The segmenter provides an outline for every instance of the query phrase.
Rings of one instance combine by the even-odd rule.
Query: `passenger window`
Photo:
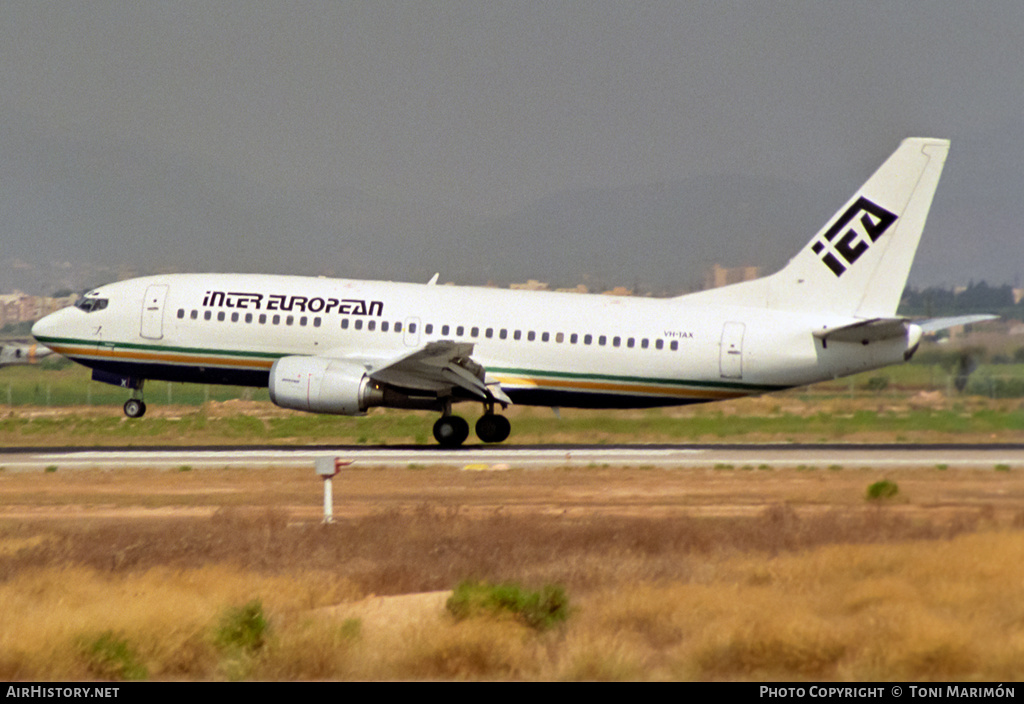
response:
[[[290,315],[286,317],[285,322],[287,326],[292,326],[294,323],[294,316]]]
[[[674,340],[670,343],[670,349],[673,351],[677,351],[679,346],[678,345],[678,341]]]
[[[306,326],[307,324],[307,317],[305,316],[301,316],[299,320],[300,327],[301,326]]]
[[[194,320],[198,319],[198,311],[194,309],[190,312],[190,317],[193,321]]]
[[[177,312],[177,318],[182,319],[185,317],[185,310],[180,308]]]
[[[251,313],[246,313],[245,318],[245,322],[248,323],[252,323],[253,319],[253,314]]]
[[[281,316],[277,314],[275,314],[272,319],[272,324],[275,325],[279,325],[280,323]]]
[[[507,339],[508,333],[507,329],[501,329],[499,332],[499,337],[502,341],[503,340]]]
[[[606,336],[602,335],[598,337],[598,343],[601,347],[602,346],[606,345],[607,340]]]
[[[578,340],[578,334],[574,333],[570,335],[570,344],[577,344]]]
[[[586,334],[583,339],[584,339],[584,345],[588,345],[592,344],[592,335],[588,334]]]
[[[485,336],[489,339],[493,338],[493,334],[494,332],[493,328],[487,328],[485,332]]]
[[[515,330],[513,334],[513,339],[517,341],[521,339],[521,331],[519,330]]]
[[[550,336],[548,332],[543,332],[541,336],[541,341],[544,342],[549,342],[550,338]]]
[[[266,314],[261,313],[258,318],[258,323],[262,325],[267,323],[267,318]]]
[[[220,323],[224,321],[226,316],[225,312],[221,311],[219,313],[218,311],[217,319]]]
[[[372,320],[371,320],[367,322],[367,330],[370,331],[374,331],[376,326],[376,321]]]
[[[239,313],[237,312],[233,312],[231,317],[231,321],[234,322],[238,322],[239,320]]]
[[[635,342],[634,338],[628,338],[627,342],[627,346],[628,348],[632,348],[635,346]]]
[[[664,346],[664,342],[661,338],[655,341],[655,346],[657,350],[662,350]]]
[[[208,321],[211,320],[212,315],[211,311],[207,310],[208,311],[204,311],[204,320]]]
[[[341,320],[341,329],[348,329],[349,325],[349,321],[346,317]]]
[[[402,323],[400,322],[396,322],[394,326],[394,331],[399,334],[402,330]]]
[[[647,349],[649,345],[649,340],[645,338],[641,340],[641,348],[643,349]]]
[[[450,327],[449,325],[443,325],[441,331],[442,336],[447,336],[449,335]]]
[[[313,320],[313,326],[319,328],[321,325],[321,318],[316,316]]]
[[[433,334],[433,325],[429,323],[425,325],[425,334],[429,335]],[[410,324],[410,332],[415,334],[415,324]]]
[[[464,326],[459,325],[456,329],[456,336],[461,338],[464,334]]]
[[[556,334],[555,339],[556,343],[560,344],[564,342],[564,333],[560,332]]]
[[[612,341],[613,346],[618,348],[621,344],[621,338],[617,336],[615,336]]]
[[[363,322],[361,319],[357,319],[354,323],[355,330],[361,330],[363,326]]]
[[[387,332],[389,329],[389,323],[386,321],[382,321],[381,324],[381,332]]]

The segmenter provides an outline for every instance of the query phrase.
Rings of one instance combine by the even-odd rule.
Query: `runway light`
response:
[[[315,464],[316,473],[324,479],[324,494],[323,505],[324,513],[323,524],[329,524],[333,523],[333,498],[332,479],[339,473],[342,468],[352,464],[353,460],[346,460],[336,457],[316,457]]]

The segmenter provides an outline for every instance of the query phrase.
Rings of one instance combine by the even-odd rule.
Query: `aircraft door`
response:
[[[723,328],[720,345],[720,374],[722,378],[735,379],[742,379],[742,349],[745,330],[745,324],[737,322],[726,322]]]
[[[420,319],[416,317],[410,317],[405,320],[404,325],[404,345],[411,347],[415,347],[419,345],[420,331]]]
[[[143,303],[141,326],[141,336],[150,339],[162,339],[162,324],[164,305],[168,289],[168,285],[152,285],[147,288]]]

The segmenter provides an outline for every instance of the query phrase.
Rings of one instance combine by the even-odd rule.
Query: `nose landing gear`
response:
[[[125,402],[123,409],[126,416],[130,418],[140,418],[145,414],[146,408],[146,404],[140,399],[130,399]]]
[[[142,396],[142,390],[143,382],[140,381],[137,388],[133,389],[131,398],[125,402],[123,408],[125,415],[129,418],[140,418],[146,413],[146,405]]]

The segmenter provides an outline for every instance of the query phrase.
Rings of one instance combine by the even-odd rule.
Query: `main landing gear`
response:
[[[489,412],[479,418],[475,426],[476,434],[483,442],[490,443],[499,443],[505,440],[509,436],[511,428],[510,423],[506,417]]]
[[[445,407],[444,415],[435,422],[433,429],[434,436],[440,445],[447,447],[459,447],[469,436],[469,425],[467,421],[460,417],[451,414],[450,404]],[[480,440],[486,443],[499,443],[505,440],[510,435],[511,425],[507,418],[501,415],[494,414],[494,404],[486,404],[484,414],[475,425],[475,431]]]
[[[434,423],[433,432],[435,438],[439,444],[445,447],[458,447],[467,439],[469,432],[469,425],[464,419],[458,416],[450,415],[444,415]]]

